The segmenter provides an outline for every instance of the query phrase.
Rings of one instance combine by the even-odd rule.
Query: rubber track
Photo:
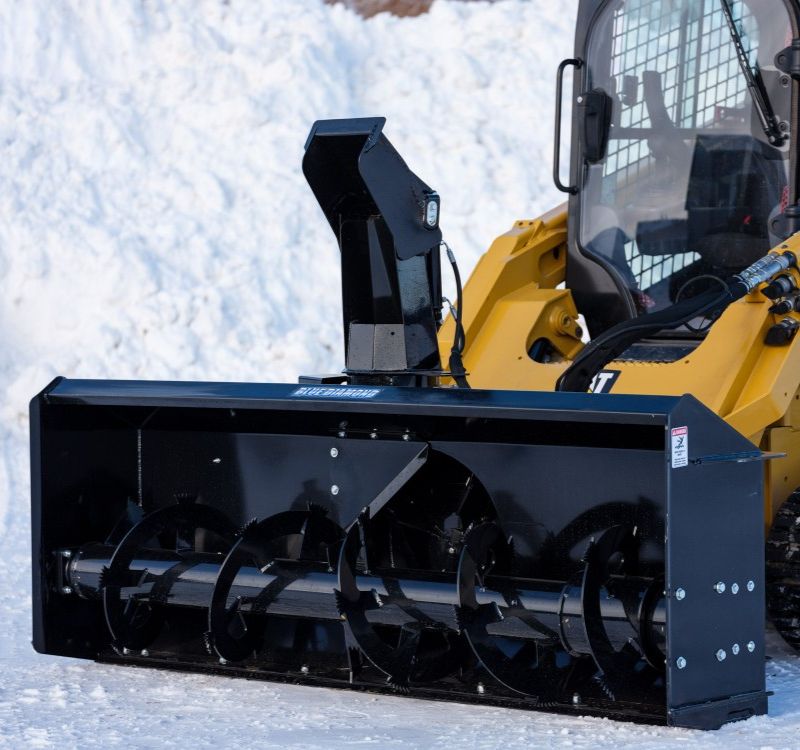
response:
[[[800,652],[800,488],[790,496],[777,513],[766,542],[766,589],[767,609],[770,620],[786,642]]]

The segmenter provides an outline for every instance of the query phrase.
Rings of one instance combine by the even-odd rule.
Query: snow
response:
[[[366,21],[344,7],[315,0],[172,0],[4,1],[0,9],[0,468],[0,748],[185,747],[335,748],[353,745],[420,748],[491,747],[659,748],[688,745],[711,748],[796,747],[800,718],[800,666],[773,635],[770,644],[771,715],[706,733],[496,709],[103,665],[37,655],[30,649],[30,551],[27,401],[54,376],[293,381],[300,372],[331,371],[341,367],[338,251],[300,171],[303,143],[314,118],[387,115],[387,134],[415,171],[442,194],[444,231],[467,273],[490,240],[518,218],[530,218],[561,201],[550,181],[554,69],[557,60],[570,55],[576,2],[436,2],[430,14],[404,20],[381,14]]]

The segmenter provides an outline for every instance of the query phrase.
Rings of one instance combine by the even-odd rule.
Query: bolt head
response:
[[[735,655],[738,655],[740,651],[740,647],[738,643],[734,643],[731,648],[731,652]]]
[[[734,582],[731,586],[731,593],[735,595],[739,593],[739,587],[738,583]]]
[[[572,701],[573,705],[579,705],[581,702],[581,698],[580,694],[576,692],[577,693],[574,693],[572,697]]]
[[[67,595],[74,593],[72,587],[68,586],[64,586],[61,590],[62,594]]]
[[[140,651],[140,655],[143,657],[149,657],[150,654],[148,649],[143,649]]]
[[[405,432],[402,437],[403,440],[405,441],[409,441],[410,439],[410,434],[407,432]]]
[[[685,590],[682,588],[678,588],[675,592],[675,597],[678,601],[682,601],[685,598],[686,594]]]
[[[727,656],[727,652],[723,649],[719,649],[716,653],[716,657],[719,662],[721,662],[725,660]]]
[[[346,433],[344,430],[340,430],[337,434],[339,438],[344,438],[346,437]]]
[[[750,592],[754,591],[755,587],[755,582],[752,580],[748,580],[748,581],[746,585],[747,591]]]
[[[725,592],[726,588],[726,586],[724,582],[720,581],[714,585],[714,590],[719,594],[721,594]]]
[[[222,657],[220,657],[219,660],[219,664],[224,666],[225,665],[228,663],[226,659]]]
[[[306,665],[302,665],[300,671],[304,674],[308,674],[309,672],[309,667]]]
[[[338,457],[339,453],[338,449],[336,447],[332,447],[330,450],[330,455],[333,459],[334,458]]]
[[[370,432],[369,436],[371,439],[375,439],[379,436],[378,435],[377,431],[374,430]]]
[[[335,484],[331,486],[330,490],[331,494],[335,496],[339,494],[340,489],[337,484],[336,486]]]
[[[747,643],[747,651],[751,653],[755,651],[756,643],[752,640]]]
[[[679,670],[683,669],[687,666],[687,662],[685,658],[681,656],[679,656],[676,660],[676,665]]]
[[[131,652],[129,648],[125,647],[123,647],[122,650],[122,654],[125,655],[130,655]]]
[[[477,685],[476,689],[478,694],[483,695],[485,692],[485,688],[483,683],[479,682]]]
[[[66,559],[70,559],[72,556],[72,551],[66,549],[61,551],[61,556]]]

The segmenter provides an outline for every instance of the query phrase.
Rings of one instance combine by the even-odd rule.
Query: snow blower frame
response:
[[[411,173],[381,132],[382,119],[317,123],[308,142],[304,170],[342,247],[346,368],[344,376],[305,378],[297,385],[268,385],[56,380],[31,402],[34,646],[39,652],[118,663],[204,671],[300,683],[408,693],[417,696],[710,728],[767,711],[764,677],[764,562],[761,536],[762,453],[694,398],[423,388],[443,376],[436,341],[440,306],[438,196]]]

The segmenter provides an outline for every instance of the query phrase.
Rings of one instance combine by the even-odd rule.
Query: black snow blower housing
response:
[[[342,248],[347,369],[340,378],[308,378],[296,385],[55,380],[31,404],[34,646],[39,652],[118,663],[195,670],[307,684],[409,693],[413,696],[622,718],[708,729],[765,711],[763,549],[759,537],[762,466],[752,445],[693,398],[640,397],[558,392],[508,392],[426,387],[441,369],[435,339],[440,320],[438,196],[411,173],[381,132],[382,120],[318,122],[309,139],[303,168]],[[736,580],[742,590],[724,595],[724,582]]]

